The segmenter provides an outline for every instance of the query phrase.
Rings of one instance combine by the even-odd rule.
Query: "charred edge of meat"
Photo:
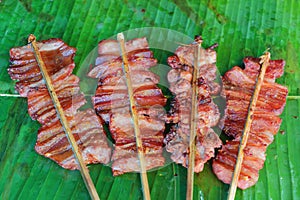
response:
[[[209,47],[208,48],[208,49],[213,50],[219,46],[219,45],[220,44],[216,43],[214,44]]]

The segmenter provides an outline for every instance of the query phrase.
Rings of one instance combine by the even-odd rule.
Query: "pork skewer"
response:
[[[168,58],[168,63],[172,68],[168,74],[168,81],[170,84],[170,89],[174,96],[174,97],[169,114],[169,119],[168,123],[172,123],[171,131],[165,137],[164,142],[166,145],[166,150],[171,153],[171,159],[175,162],[182,165],[187,168],[190,166],[189,157],[190,152],[191,130],[192,95],[193,91],[191,86],[192,82],[194,65],[198,65],[198,69],[197,88],[198,92],[197,101],[197,130],[196,149],[194,163],[194,172],[198,173],[202,171],[205,163],[212,157],[214,157],[214,149],[221,146],[221,140],[211,127],[218,125],[220,114],[217,106],[213,101],[211,95],[219,92],[220,86],[215,82],[216,74],[216,53],[213,49],[214,45],[210,48],[205,49],[198,46],[201,56],[198,61],[195,61],[195,42],[189,45],[179,46],[175,53],[175,55]],[[196,43],[200,42],[196,37]]]
[[[91,109],[81,111],[77,110],[86,103],[84,96],[80,91],[79,83],[80,81],[78,77],[72,74],[73,68],[75,67],[74,58],[76,52],[75,48],[69,46],[61,40],[56,38],[52,38],[44,41],[36,42],[38,49],[46,68],[58,97],[63,110],[84,160],[85,164],[102,163],[108,163],[111,155],[111,149],[108,144],[101,124],[95,112]],[[15,88],[22,97],[26,97],[28,105],[28,113],[33,120],[37,120],[42,125],[39,129],[35,149],[37,153],[53,160],[63,168],[73,170],[79,168],[64,130],[57,115],[57,113],[35,57],[34,53],[28,44],[25,46],[17,47],[10,49],[10,67],[7,69],[11,79],[17,81]]]
[[[259,75],[257,79],[257,80],[252,98],[251,97],[250,104],[248,110],[248,114],[246,120],[245,125],[240,144],[234,172],[233,175],[232,181],[230,187],[228,196],[228,200],[234,200],[235,196],[240,173],[244,156],[244,150],[246,146],[248,139],[249,134],[251,125],[253,119],[253,115],[255,111],[256,105],[260,91],[264,78],[267,66],[269,65],[270,56],[270,52],[266,52],[261,58],[260,64],[262,64]]]
[[[271,60],[263,65],[267,65],[266,70],[254,111],[251,118],[251,125],[248,134],[247,142],[244,148],[243,154],[243,160],[237,183],[237,188],[246,189],[252,186],[258,181],[259,175],[259,170],[263,168],[264,162],[266,158],[265,152],[274,139],[274,135],[279,131],[281,120],[279,116],[282,112],[286,103],[286,98],[289,90],[284,86],[275,83],[275,79],[283,75],[285,62],[282,60]],[[238,154],[241,138],[245,128],[245,124],[249,111],[249,107],[255,88],[257,78],[261,70],[260,58],[247,57],[244,59],[245,69],[236,66],[226,72],[222,78],[223,82],[223,87],[222,94],[226,99],[226,106],[224,119],[221,124],[225,134],[235,139],[226,142],[218,153],[214,161],[212,166],[217,178],[227,184],[231,184]]]
[[[198,106],[197,102],[198,92],[198,83],[197,85],[198,78],[199,62],[202,39],[200,36],[199,41],[199,42],[195,44],[194,49],[195,47],[194,54],[194,65],[192,83],[192,99],[191,113],[190,134],[190,138],[189,149],[190,149],[188,161],[189,165],[188,166],[187,189],[186,199],[188,200],[192,200],[193,198],[194,177],[195,159],[195,149],[197,129],[198,116],[197,114]]]
[[[136,104],[134,97],[133,89],[132,84],[129,66],[128,59],[126,54],[125,43],[125,39],[123,33],[119,33],[117,36],[118,41],[120,45],[121,52],[123,63],[123,71],[125,75],[126,79],[126,83],[129,97],[130,104],[130,108],[131,116],[133,120],[134,124],[134,130],[136,141],[137,150],[140,163],[140,175],[142,183],[142,187],[143,191],[144,199],[149,200],[151,199],[150,194],[148,180],[146,171],[145,162],[144,150],[140,134],[138,115]]]
[[[88,74],[89,77],[98,79],[98,85],[95,94],[92,98],[92,102],[101,122],[107,124],[115,146],[111,160],[112,164],[112,171],[114,176],[120,175],[129,172],[140,172],[140,167],[133,124],[130,111],[130,105],[128,91],[125,76],[122,68],[123,62],[120,53],[120,43],[116,40],[101,40],[98,45],[98,56],[96,60],[96,65]],[[150,71],[150,68],[157,64],[157,60],[153,57],[153,53],[150,49],[146,38],[142,37],[126,41],[125,47],[131,78],[139,124],[140,136],[143,143],[143,147],[145,159],[146,171],[164,165],[165,161],[163,154],[163,134],[165,127],[165,115],[164,108],[167,100],[162,91],[157,85],[159,82],[159,76]]]
[[[42,59],[42,57],[36,44],[36,39],[34,35],[30,35],[28,39],[28,41],[31,45],[32,48],[34,52],[35,57],[43,77],[56,110],[57,114],[58,117],[65,132],[69,142],[71,144],[72,150],[75,156],[75,158],[79,165],[79,169],[84,181],[87,188],[92,199],[96,200],[100,200],[98,194],[91,178],[88,170],[86,165],[85,164],[82,156],[79,150],[79,148],[74,137],[70,128],[62,107],[58,98],[58,96],[55,90],[50,77],[48,73],[45,65]]]

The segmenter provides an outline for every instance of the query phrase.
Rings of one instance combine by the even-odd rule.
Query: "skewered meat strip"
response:
[[[77,110],[86,103],[84,96],[80,91],[79,84],[79,78],[71,73],[75,66],[73,59],[76,49],[68,46],[61,39],[50,39],[37,43],[47,70],[52,79],[53,85],[63,109],[75,139],[81,151],[85,164],[98,163],[108,163],[110,158],[111,150],[105,138],[102,125],[93,110],[79,111]],[[9,74],[13,80],[17,80],[16,89],[22,97],[28,97],[28,112],[33,120],[38,120],[42,126],[38,132],[38,136],[35,148],[38,153],[53,160],[66,169],[78,169],[79,167],[75,160],[72,150],[61,124],[57,116],[56,111],[31,48],[27,45],[22,47],[12,48],[10,51],[11,67],[7,69]]]
[[[168,80],[170,84],[170,90],[174,93],[175,97],[171,113],[177,121],[172,121],[176,123],[173,127],[171,131],[166,137],[164,141],[165,142],[167,151],[171,153],[171,157],[174,162],[179,163],[188,168],[189,141],[190,131],[191,100],[192,92],[191,84],[193,71],[195,46],[192,44],[186,46],[182,46],[177,49],[174,56],[168,57],[168,63],[172,68],[168,75]],[[218,108],[211,98],[211,94],[217,94],[221,86],[214,82],[216,75],[216,68],[215,64],[216,60],[216,52],[210,48],[206,49],[201,48],[200,57],[200,62],[198,84],[199,97],[197,97],[198,103],[197,139],[196,142],[195,167],[194,171],[199,172],[203,170],[204,165],[210,158],[214,156],[214,148],[221,147],[221,142],[218,136],[211,127],[217,125],[220,115]]]
[[[99,79],[95,95],[92,99],[94,107],[102,122],[108,123],[110,132],[115,142],[115,148],[112,158],[112,165],[113,175],[119,175],[127,172],[140,171],[140,166],[136,146],[136,141],[131,117],[129,107],[129,100],[127,88],[122,68],[123,61],[120,56],[119,43],[115,40],[104,40],[99,43],[98,50],[99,57],[96,60],[96,65],[88,74],[90,77]],[[137,38],[126,42],[125,46],[126,48],[132,82],[132,86],[134,90],[134,96],[137,106],[139,125],[141,132],[141,137],[145,159],[145,166],[147,170],[164,165],[165,160],[162,155],[163,145],[163,133],[165,128],[164,115],[164,108],[166,100],[161,91],[156,85],[159,81],[159,77],[148,69],[155,66],[157,62],[149,48],[146,38]]]
[[[245,189],[251,187],[257,182],[259,174],[259,170],[263,168],[264,162],[266,157],[265,153],[268,145],[272,143],[274,136],[280,128],[281,120],[278,115],[282,113],[285,105],[288,92],[287,88],[274,82],[283,74],[285,62],[282,60],[272,60],[267,68],[263,84],[261,88],[253,117],[247,144],[244,151],[245,155],[242,165],[241,172],[238,182],[238,188]],[[234,67],[226,73],[222,78],[224,87],[222,93],[226,98],[226,103],[225,118],[223,124],[223,129],[226,134],[233,137],[234,139],[226,143],[219,152],[216,158],[213,162],[213,170],[217,177],[225,183],[230,184],[237,157],[240,140],[244,127],[252,94],[255,86],[255,81],[259,73],[260,67],[259,58],[247,57],[244,59],[245,67],[244,71],[238,67]]]

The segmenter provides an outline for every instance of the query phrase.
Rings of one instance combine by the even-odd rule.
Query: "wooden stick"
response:
[[[194,178],[195,156],[195,151],[196,151],[195,147],[197,127],[198,117],[198,82],[197,84],[198,78],[198,72],[200,65],[200,53],[202,40],[201,40],[195,45],[194,46],[195,49],[194,54],[194,65],[192,83],[192,96],[191,101],[192,99],[191,112],[190,134],[189,149],[188,167],[187,186],[187,190],[186,199],[188,200],[192,200],[193,198]]]
[[[19,97],[23,97],[21,95],[17,94],[0,94],[0,97],[14,97],[18,98]]]
[[[146,200],[150,200],[150,194],[147,175],[146,169],[145,162],[144,150],[142,142],[141,137],[138,120],[138,115],[136,107],[136,105],[133,92],[132,81],[131,81],[129,65],[127,55],[126,56],[125,39],[123,33],[119,33],[117,36],[118,41],[120,45],[121,53],[123,61],[123,71],[125,75],[129,98],[131,115],[134,123],[134,133],[135,133],[137,149],[140,162],[141,171],[140,175],[141,179],[144,198]]]
[[[261,58],[260,64],[262,64],[262,67],[261,67],[259,76],[258,76],[253,95],[251,99],[250,104],[248,110],[248,114],[246,120],[245,125],[240,144],[236,163],[235,168],[230,187],[228,196],[228,200],[234,200],[238,182],[239,177],[241,169],[244,156],[244,149],[246,146],[249,135],[250,130],[252,121],[253,120],[253,116],[261,87],[263,83],[263,80],[265,75],[266,69],[269,64],[270,57],[270,53],[266,52],[263,56],[259,57]]]
[[[95,187],[90,176],[87,166],[85,164],[79,148],[73,135],[70,127],[66,118],[62,107],[60,103],[50,77],[48,73],[45,65],[43,61],[37,45],[35,36],[31,34],[28,39],[29,44],[30,43],[35,55],[36,60],[40,68],[42,75],[44,79],[50,95],[56,110],[58,118],[59,118],[62,126],[65,132],[69,142],[70,143],[76,160],[79,165],[79,169],[85,184],[88,190],[90,195],[93,200],[100,200]]]
[[[287,96],[287,99],[295,100],[300,99],[300,96]]]

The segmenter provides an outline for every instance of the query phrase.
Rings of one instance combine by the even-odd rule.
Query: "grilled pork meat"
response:
[[[32,50],[29,45],[21,47],[13,48],[10,51],[10,59],[11,65],[8,71],[10,77],[14,80],[19,80],[16,84],[16,89],[22,97],[26,97],[29,90],[33,88],[46,88],[44,83],[43,78],[36,61]],[[48,74],[51,76],[53,83],[60,84],[66,77],[70,76],[75,66],[73,59],[76,49],[65,44],[62,40],[58,39],[49,39],[49,40],[38,42],[37,45],[40,50],[43,60],[46,64]]]
[[[285,105],[288,92],[287,88],[279,84],[275,83],[275,79],[283,75],[285,61],[281,60],[272,60],[267,68],[263,84],[261,88],[253,117],[253,121],[251,126],[247,144],[244,152],[245,154],[238,182],[238,188],[245,189],[251,187],[257,182],[259,174],[259,170],[263,168],[264,162],[266,157],[265,153],[268,145],[272,143],[274,136],[278,131],[280,127],[281,121],[279,117],[283,110]],[[224,87],[222,93],[226,98],[226,103],[225,118],[223,121],[223,129],[226,134],[233,137],[233,140],[226,143],[218,153],[217,157],[213,162],[213,170],[217,177],[225,183],[230,184],[236,161],[240,141],[247,115],[251,97],[253,93],[257,76],[260,70],[259,58],[248,57],[244,59],[245,67],[244,71],[238,67],[234,67],[226,73],[222,78]]]
[[[102,126],[96,114],[91,110],[77,111],[86,101],[83,94],[80,93],[79,82],[79,78],[71,73],[75,66],[73,59],[76,49],[68,46],[61,39],[51,39],[37,43],[47,70],[51,78],[53,85],[63,109],[75,139],[81,151],[85,164],[96,163],[108,163],[110,158],[111,150],[106,140]],[[28,112],[32,119],[37,120],[41,123],[42,127],[38,130],[38,137],[35,148],[38,153],[53,160],[66,169],[78,169],[78,165],[75,160],[72,150],[61,124],[57,116],[56,111],[31,48],[28,46],[14,48],[10,50],[11,67],[7,69],[9,74],[13,80],[17,80],[16,89],[22,97],[27,97],[28,101]]]
[[[170,84],[170,89],[175,96],[171,111],[171,119],[173,116],[173,121],[171,120],[175,124],[167,135],[164,141],[167,151],[171,153],[171,157],[174,162],[179,163],[186,167],[189,165],[188,160],[190,135],[191,107],[192,85],[191,87],[192,76],[194,68],[194,58],[195,44],[182,46],[177,49],[174,56],[168,57],[168,63],[172,68],[168,74],[168,80]],[[211,94],[216,94],[219,92],[220,86],[216,83],[214,81],[216,77],[216,52],[211,48],[205,49],[201,48],[201,52],[198,83],[197,87],[198,87],[199,94],[197,98],[198,109],[197,132],[195,162],[195,172],[199,172],[203,170],[204,165],[210,158],[214,156],[214,149],[221,146],[221,142],[218,136],[211,127],[217,125],[220,115],[218,108],[211,98]]]
[[[123,62],[120,56],[119,43],[115,40],[104,40],[99,43],[98,50],[99,57],[96,60],[96,65],[88,74],[90,77],[99,79],[95,95],[92,99],[94,107],[102,122],[108,124],[110,132],[115,142],[115,148],[112,157],[112,165],[113,175],[119,175],[127,172],[140,171],[140,166],[136,146],[136,141],[131,117],[129,107],[129,100],[126,82],[122,67]],[[161,91],[157,86],[160,78],[148,69],[155,66],[157,62],[149,48],[146,38],[136,38],[125,43],[129,65],[134,95],[138,112],[139,127],[145,155],[145,164],[147,170],[164,165],[165,160],[162,154],[163,147],[164,117],[164,108],[166,100]]]
[[[80,111],[73,115],[68,118],[69,125],[72,131],[72,133],[81,151],[83,157],[86,164],[103,163],[108,163],[110,160],[111,149],[109,147],[105,138],[105,135],[101,132],[103,128],[99,121],[97,116],[92,109],[89,109],[84,111]],[[36,143],[35,150],[40,154],[50,158],[66,169],[78,169],[78,166],[76,162],[70,145],[65,135],[65,133],[61,125],[60,121],[57,119],[48,124],[45,124],[39,129],[37,142]]]

